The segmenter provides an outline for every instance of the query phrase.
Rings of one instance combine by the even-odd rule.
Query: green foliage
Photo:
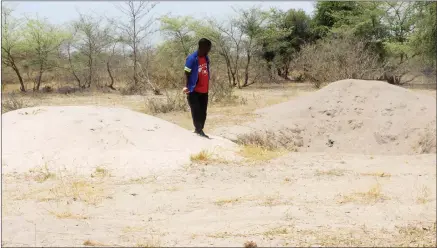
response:
[[[28,19],[26,25],[23,30],[24,48],[29,56],[30,59],[27,62],[29,66],[38,68],[38,70],[45,70],[53,68],[56,64],[57,60],[56,59],[57,52],[59,48],[63,41],[67,39],[68,35],[53,25],[52,25],[45,20],[35,19]]]
[[[358,6],[359,5],[358,1],[320,1],[316,3],[315,10],[314,20],[315,28],[316,35],[320,38],[326,36],[330,32],[332,28],[350,24],[350,16],[360,15],[360,10]]]
[[[437,2],[416,2],[414,6],[418,8],[418,11],[415,17],[416,25],[416,30],[413,34],[411,38],[411,46],[415,48],[416,52],[422,55],[426,63],[433,67],[434,67],[436,63],[436,59],[437,33],[437,19],[436,15],[437,7]]]
[[[2,63],[7,66],[11,66],[11,59],[19,57],[23,57],[24,53],[24,44],[22,36],[21,25],[20,20],[15,18],[11,14],[13,10],[6,6],[2,6],[2,31],[1,36],[2,40],[1,44],[2,54]]]
[[[191,25],[194,25],[194,20],[190,17],[174,17],[164,16],[160,18],[161,26],[161,30],[167,37],[176,42],[182,51],[184,52],[185,56],[187,56],[193,48],[195,44],[195,40],[193,36],[193,31],[190,29]]]

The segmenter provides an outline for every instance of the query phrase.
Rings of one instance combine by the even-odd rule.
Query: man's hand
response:
[[[182,91],[184,92],[182,93],[188,94],[189,92],[188,88],[186,87],[184,87]]]

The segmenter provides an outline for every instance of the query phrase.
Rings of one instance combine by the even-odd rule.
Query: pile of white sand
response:
[[[316,92],[290,101],[256,111],[261,117],[255,121],[241,126],[228,127],[216,130],[216,134],[233,139],[240,134],[255,132],[262,130],[270,130],[277,133],[287,134],[298,141],[299,151],[320,152],[332,151],[336,152],[374,154],[391,154],[395,155],[425,153],[435,153],[436,107],[436,101],[433,97],[421,94],[380,81],[342,80],[331,84]]]
[[[126,109],[83,106],[70,106],[68,107],[38,107],[17,110],[3,114],[2,163],[4,173],[16,172],[20,173],[35,169],[48,167],[50,171],[63,170],[71,171],[75,173],[93,173],[98,167],[107,169],[113,176],[130,176],[141,177],[149,172],[164,169],[174,169],[190,162],[190,156],[203,150],[219,150],[222,154],[236,146],[231,142],[222,138],[214,137],[210,140],[199,137],[191,132],[176,125],[160,119]]]

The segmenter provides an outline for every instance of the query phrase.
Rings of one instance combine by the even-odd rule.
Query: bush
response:
[[[235,87],[231,85],[226,81],[223,81],[218,78],[213,76],[211,79],[211,87],[209,95],[209,98],[210,102],[214,103],[231,104],[239,104],[243,105],[247,103],[247,99],[241,97],[235,96],[234,91]]]
[[[147,99],[146,106],[149,111],[156,114],[157,113],[168,113],[174,111],[187,111],[186,97],[181,91],[177,91],[174,93],[170,93],[166,91],[165,94],[165,98],[163,99],[154,97],[150,98]]]
[[[239,135],[235,142],[240,145],[260,147],[267,150],[287,149],[293,151],[297,151],[297,147],[298,148],[303,146],[303,141],[301,136],[299,135],[300,131],[292,129],[284,129],[276,132],[270,131],[256,132],[245,134]]]
[[[321,40],[314,44],[304,46],[294,62],[295,69],[303,71],[305,78],[313,82],[315,88],[320,88],[322,84],[349,78],[360,79],[372,79],[376,78],[382,74],[382,67],[378,60],[378,56],[367,49],[363,42],[347,36],[336,38],[332,37]]]
[[[7,94],[9,95],[4,95],[2,98],[2,113],[6,113],[7,112],[12,111],[23,108],[28,107],[23,100],[18,98],[15,94]]]

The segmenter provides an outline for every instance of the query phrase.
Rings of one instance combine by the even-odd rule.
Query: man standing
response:
[[[193,122],[195,129],[195,133],[206,138],[210,138],[203,132],[207,114],[208,94],[210,74],[209,69],[209,61],[208,54],[211,49],[211,42],[207,39],[203,38],[198,41],[198,50],[187,57],[185,65],[186,85],[183,89],[183,91],[187,96],[189,106],[190,106]]]

